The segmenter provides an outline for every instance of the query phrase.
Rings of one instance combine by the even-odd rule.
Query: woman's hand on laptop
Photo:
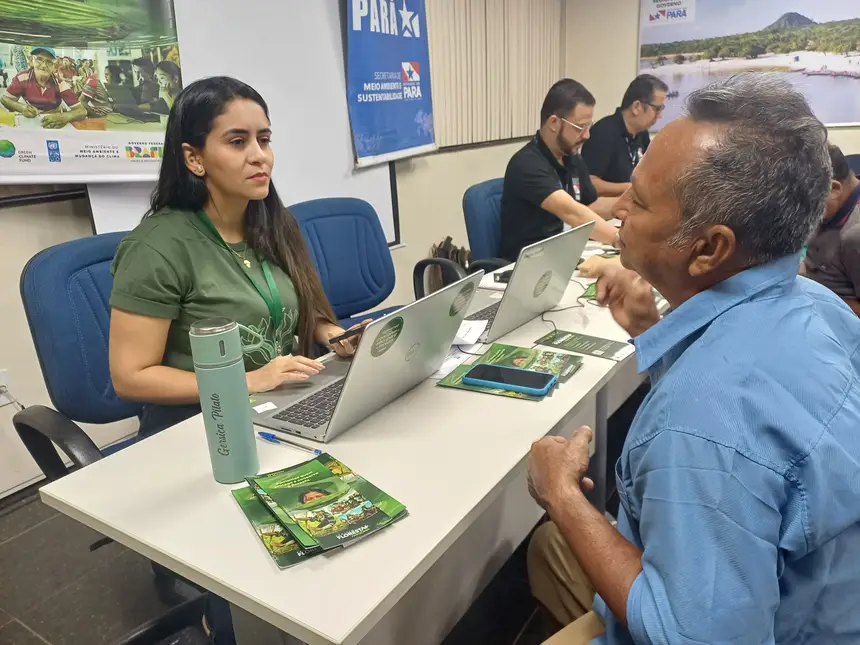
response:
[[[288,356],[278,356],[263,367],[247,373],[246,378],[250,394],[270,391],[287,382],[305,380],[314,375],[318,374],[324,367],[323,363],[301,356],[286,355]]]

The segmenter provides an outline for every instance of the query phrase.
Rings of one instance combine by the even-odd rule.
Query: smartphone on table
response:
[[[484,364],[476,364],[463,376],[463,383],[467,385],[479,386],[516,392],[536,396],[546,396],[555,385],[557,380],[556,375],[512,367]]]

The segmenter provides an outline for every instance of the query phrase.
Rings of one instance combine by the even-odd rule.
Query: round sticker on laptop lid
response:
[[[383,326],[382,330],[378,333],[372,344],[370,352],[373,357],[379,357],[386,353],[395,343],[401,334],[404,324],[402,317],[395,317]]]
[[[533,294],[534,298],[540,297],[544,292],[548,286],[551,280],[552,276],[552,270],[547,270],[540,278],[537,283],[534,290]]]
[[[476,288],[474,282],[469,282],[463,286],[453,301],[449,310],[449,316],[454,317],[460,314],[468,305]]]

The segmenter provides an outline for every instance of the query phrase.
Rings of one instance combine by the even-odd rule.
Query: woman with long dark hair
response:
[[[179,94],[169,116],[158,184],[143,222],[120,243],[113,265],[114,283],[111,299],[110,367],[114,388],[120,397],[146,403],[139,432],[143,438],[196,414],[200,409],[188,334],[191,324],[203,318],[226,317],[239,322],[249,391],[255,393],[273,389],[286,382],[305,379],[323,369],[322,363],[308,358],[315,343],[327,346],[331,338],[342,333],[325,295],[295,218],[284,208],[270,179],[274,160],[267,104],[253,88],[233,78],[215,77],[194,82]],[[337,353],[346,357],[355,351],[350,340],[335,344]]]
[[[158,91],[158,97],[151,102],[138,106],[145,111],[152,111],[157,113],[168,114],[182,88],[181,69],[177,64],[169,60],[165,60],[158,63],[155,67],[154,78],[157,83]]]

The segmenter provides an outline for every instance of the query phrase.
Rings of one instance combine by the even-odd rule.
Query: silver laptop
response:
[[[490,343],[554,307],[561,301],[591,233],[595,222],[589,222],[523,248],[514,267],[506,288],[503,292],[482,290],[474,298],[466,320],[477,321],[488,321],[487,327],[479,340],[483,343]]]
[[[253,409],[254,423],[279,431],[326,443],[394,400],[432,375],[444,362],[484,274],[480,271],[369,324],[364,330],[355,355],[350,361],[332,356],[325,360],[325,370],[304,382],[286,385],[271,392],[254,396]]]

